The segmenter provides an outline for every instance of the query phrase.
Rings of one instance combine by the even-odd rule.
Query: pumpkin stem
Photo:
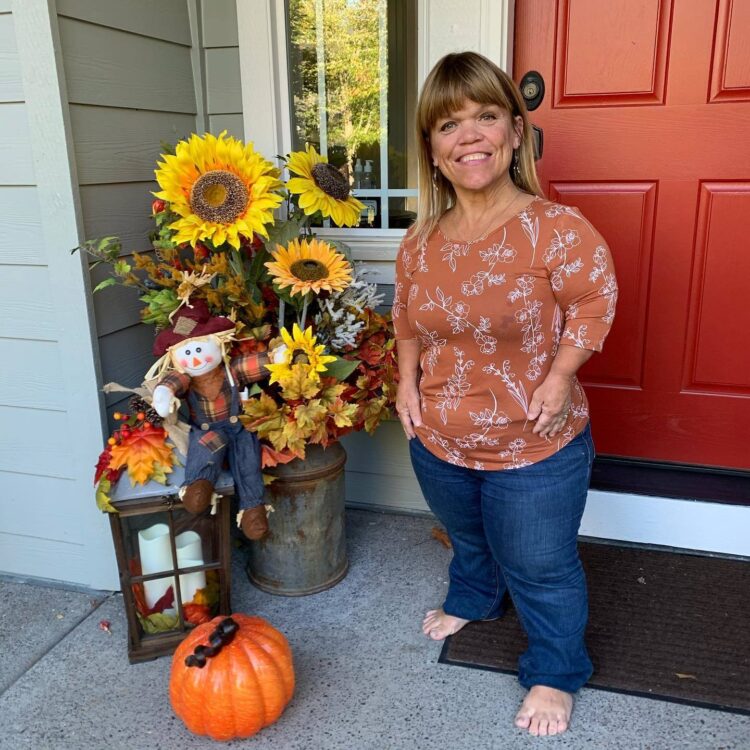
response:
[[[209,646],[201,645],[196,646],[193,653],[185,659],[186,666],[191,667],[203,668],[207,664],[207,659],[216,656],[221,650],[225,646],[231,642],[239,628],[238,623],[230,617],[227,617],[218,624],[216,628],[209,636]]]

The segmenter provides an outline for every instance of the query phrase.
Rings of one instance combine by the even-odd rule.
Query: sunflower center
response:
[[[344,201],[349,197],[350,191],[348,180],[332,165],[328,163],[318,163],[313,166],[311,171],[315,183],[324,192],[331,197],[337,200]]]
[[[328,267],[323,263],[314,259],[302,259],[291,264],[290,269],[291,273],[298,279],[305,281],[316,281],[325,278],[328,274]]]
[[[192,211],[203,220],[224,224],[231,224],[243,213],[247,207],[249,197],[247,188],[243,181],[236,175],[230,172],[222,170],[213,170],[204,173],[196,180],[191,189],[190,198],[190,206]]]
[[[310,360],[306,353],[299,351],[294,356],[292,362],[294,364],[310,364]]]

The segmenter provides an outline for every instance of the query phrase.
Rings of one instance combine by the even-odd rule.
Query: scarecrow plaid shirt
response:
[[[221,391],[217,398],[211,400],[194,390],[194,395],[197,408],[190,404],[190,413],[192,422],[198,425],[216,422],[230,418],[231,396],[231,386],[225,377]],[[243,355],[232,360],[230,367],[235,382],[240,389],[268,376],[268,372],[264,366],[270,362],[267,352],[261,352]],[[192,379],[189,374],[172,371],[158,383],[169,388],[177,398],[182,398],[189,389]]]

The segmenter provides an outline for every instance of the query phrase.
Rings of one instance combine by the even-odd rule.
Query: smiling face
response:
[[[172,348],[171,353],[173,361],[183,371],[192,376],[204,375],[217,367],[222,361],[220,346],[212,337],[189,339]]]
[[[484,191],[496,189],[506,183],[511,184],[509,170],[514,150],[520,146],[523,121],[519,116],[512,120],[507,110],[495,104],[480,104],[467,99],[461,108],[437,120],[430,132],[430,145],[433,163],[452,184],[457,193],[463,191]]]

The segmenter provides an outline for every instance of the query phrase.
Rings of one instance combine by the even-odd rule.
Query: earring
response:
[[[512,174],[513,180],[517,182],[520,178],[520,171],[518,151],[516,148],[513,153],[512,166]]]
[[[432,173],[432,181],[433,189],[437,191],[438,187],[437,178],[437,169],[433,166]]]

